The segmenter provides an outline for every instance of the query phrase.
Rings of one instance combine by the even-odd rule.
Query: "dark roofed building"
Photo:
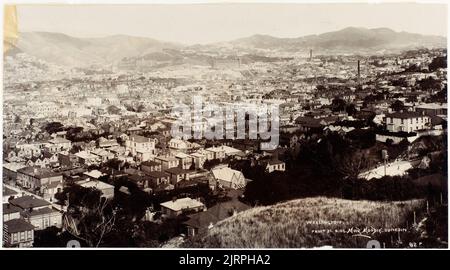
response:
[[[146,173],[150,181],[149,185],[150,187],[155,188],[163,184],[169,184],[170,180],[170,175],[167,173],[159,171],[152,171]]]
[[[189,220],[183,223],[187,226],[187,232],[188,236],[194,236],[198,234],[204,234],[218,222],[222,220],[232,216],[239,212],[252,208],[236,199],[234,199],[229,201],[220,203],[210,208],[206,211],[193,214],[189,216]]]
[[[62,213],[53,209],[50,207],[41,207],[43,208],[25,210],[21,212],[21,216],[31,224],[35,227],[35,230],[42,230],[47,228],[53,226],[60,228],[62,225]]]
[[[394,112],[386,115],[386,117],[395,118],[404,119],[415,118],[423,116],[423,114],[418,112],[408,111],[404,111],[406,112]]]
[[[38,190],[42,192],[42,190],[45,186],[54,182],[63,182],[63,177],[61,173],[56,173],[47,168],[33,167],[26,167],[21,169],[17,170],[17,183],[22,186],[29,189],[34,190],[40,189]]]
[[[51,205],[50,203],[44,200],[36,198],[35,196],[21,196],[23,197],[16,198],[10,201],[11,204],[21,208],[21,209],[26,210],[32,208],[36,210],[40,208],[42,208],[47,207]]]
[[[182,169],[178,167],[175,167],[167,169],[164,171],[169,174],[170,178],[170,183],[175,186],[177,185],[177,183],[183,180],[189,180],[189,170]]]
[[[161,163],[160,163],[153,161],[149,160],[141,163],[141,170],[144,172],[150,172],[157,171],[161,171],[162,166]]]
[[[5,247],[20,247],[18,248],[27,247],[32,247],[34,239],[34,226],[28,222],[22,219],[14,219],[4,222],[4,243]]]
[[[133,174],[128,177],[129,180],[137,184],[138,187],[143,188],[147,188],[149,186],[148,181],[148,177],[144,176],[146,175],[141,175]]]
[[[321,131],[326,124],[326,122],[322,119],[318,119],[310,117],[298,117],[295,121],[295,122],[299,127],[300,130],[305,132],[312,131]]]
[[[14,219],[20,218],[20,213],[22,210],[22,209],[9,203],[4,203],[2,209],[3,207],[3,220],[4,222],[9,220]]]
[[[3,186],[3,190],[2,194],[4,202],[10,198],[8,197],[15,196],[19,193],[5,186]]]
[[[431,126],[431,121],[430,117],[421,113],[408,111],[406,112],[398,112],[387,114],[385,119],[386,125],[387,130],[391,132],[414,132],[420,130],[429,129]]]

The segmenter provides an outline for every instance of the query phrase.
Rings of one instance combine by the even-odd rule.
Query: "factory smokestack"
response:
[[[358,60],[357,63],[357,77],[359,80],[360,76],[360,60]]]
[[[313,51],[314,50],[310,49],[310,55],[309,60],[312,61],[312,57]]]

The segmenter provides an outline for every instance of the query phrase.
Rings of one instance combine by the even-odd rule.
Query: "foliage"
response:
[[[58,132],[63,131],[63,129],[64,125],[59,122],[50,122],[44,126],[44,129],[47,133],[52,134]]]
[[[447,61],[446,57],[442,56],[443,57],[438,57],[434,58],[430,64],[429,65],[429,69],[430,71],[434,71],[438,69],[439,68],[447,68]]]
[[[368,240],[358,243],[353,235],[358,233],[348,233],[338,230],[345,230],[351,228],[393,228],[406,227],[407,223],[412,225],[412,211],[420,212],[424,204],[422,200],[416,200],[401,202],[388,202],[384,203],[378,202],[356,201],[319,197],[313,198],[300,199],[265,207],[258,207],[242,212],[215,225],[205,237],[200,237],[189,243],[190,247],[227,248],[310,248],[328,245],[335,247],[346,248],[364,247]],[[397,233],[384,233],[369,234],[372,239],[384,239],[391,235],[397,237]],[[314,221],[335,221],[335,224],[321,225],[313,224]],[[395,242],[388,242],[388,246],[397,246]],[[321,229],[330,229],[330,232],[318,231]]]
[[[343,99],[337,97],[332,100],[331,109],[334,112],[345,111],[346,109],[347,104],[346,103]]]
[[[402,102],[403,101],[398,100],[394,101],[391,105],[391,107],[394,111],[399,112],[404,110],[405,108],[404,103]]]

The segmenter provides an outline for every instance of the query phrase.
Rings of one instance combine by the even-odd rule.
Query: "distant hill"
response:
[[[368,233],[360,233],[367,236],[355,237],[356,232],[350,233],[320,232],[312,230],[329,229],[343,229],[371,227],[378,228],[395,228],[404,227],[407,219],[411,225],[411,216],[413,211],[423,206],[423,201],[419,200],[400,202],[380,202],[356,201],[319,197],[313,198],[299,199],[264,207],[257,207],[237,214],[218,223],[210,230],[208,235],[186,243],[187,247],[230,248],[308,248],[325,246],[342,247],[354,247],[358,245],[364,248],[369,236],[375,239],[381,235],[372,235]],[[335,222],[335,225],[315,224],[310,222],[326,221]]]
[[[119,64],[126,67],[134,67],[140,63],[144,65],[156,66],[160,63],[167,65],[179,64],[181,62],[194,63],[199,61],[203,63],[208,61],[202,51],[217,53],[219,47],[231,49],[230,53],[235,55],[237,51],[244,54],[255,54],[254,50],[262,50],[286,52],[306,52],[313,48],[314,53],[324,53],[328,52],[349,53],[372,52],[376,50],[390,50],[411,49],[421,47],[446,47],[446,38],[438,36],[427,36],[403,32],[398,32],[385,28],[370,29],[350,27],[338,31],[295,38],[281,38],[265,35],[256,35],[231,41],[210,44],[186,46],[169,42],[159,41],[151,38],[122,35],[117,35],[98,38],[78,38],[59,33],[41,32],[28,32],[20,33],[16,49],[11,51],[11,53],[23,52],[47,62],[70,67],[84,67],[94,65],[103,65]],[[183,49],[188,49],[188,54],[182,53]]]
[[[396,32],[387,28],[379,28],[371,29],[363,28],[349,27],[338,31],[325,33],[318,35],[312,35],[295,38],[279,38],[267,35],[256,35],[228,42],[223,44],[230,46],[265,49],[292,51],[315,49],[326,50],[338,50],[350,52],[356,50],[379,49],[408,49],[420,47],[446,47],[446,38],[439,36],[431,36],[402,32]]]
[[[18,49],[30,55],[37,57],[46,61],[66,66],[86,66],[96,64],[101,65],[110,64],[118,62],[124,58],[149,54],[162,51],[163,49],[178,48],[179,45],[172,43],[159,41],[154,39],[141,37],[135,37],[123,35],[117,35],[100,38],[78,38],[59,33],[39,32],[27,32],[20,33],[17,45]]]

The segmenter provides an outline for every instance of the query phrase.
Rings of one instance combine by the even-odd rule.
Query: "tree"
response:
[[[221,163],[219,159],[214,159],[210,160],[206,160],[203,165],[203,168],[208,170],[211,169],[216,166],[220,164]]]
[[[81,240],[90,247],[97,247],[101,245],[105,236],[113,230],[116,219],[116,209],[112,209],[110,202],[100,196],[101,192],[96,189],[89,189],[74,185],[64,189],[62,193],[54,196],[61,202],[67,201],[68,205],[67,210],[63,217],[63,221],[64,227],[68,233]]]
[[[434,71],[438,69],[439,68],[447,68],[447,61],[446,57],[437,57],[432,60],[432,61],[429,65],[429,69],[430,71]]]
[[[49,122],[44,128],[44,130],[50,134],[55,133],[61,131],[62,131],[64,126],[59,122]]]
[[[118,114],[120,113],[120,109],[117,107],[113,105],[107,107],[107,112],[110,114]]]
[[[77,145],[78,144],[74,144],[70,150],[69,152],[73,154],[80,152],[82,150],[81,146]]]
[[[404,103],[402,101],[398,100],[394,101],[391,105],[391,107],[394,111],[399,112],[405,109]]]
[[[335,162],[338,164],[337,169],[344,177],[344,179],[357,179],[359,175],[363,170],[367,168],[369,164],[369,160],[366,157],[366,156],[355,153],[351,153],[345,155]]]
[[[15,123],[20,123],[22,121],[19,115],[15,115],[14,122]]]
[[[346,111],[349,116],[353,116],[357,112],[356,108],[354,104],[350,104],[346,107]]]
[[[424,90],[441,90],[441,82],[438,80],[433,79],[433,77],[428,77],[428,78],[420,80],[418,83],[421,89]]]
[[[66,243],[64,243],[59,235],[60,235],[61,231],[61,229],[54,226],[41,230],[35,231],[34,236],[33,248],[34,247],[64,247]]]
[[[346,102],[342,99],[338,97],[337,97],[332,100],[331,108],[333,112],[344,111],[346,108]]]

